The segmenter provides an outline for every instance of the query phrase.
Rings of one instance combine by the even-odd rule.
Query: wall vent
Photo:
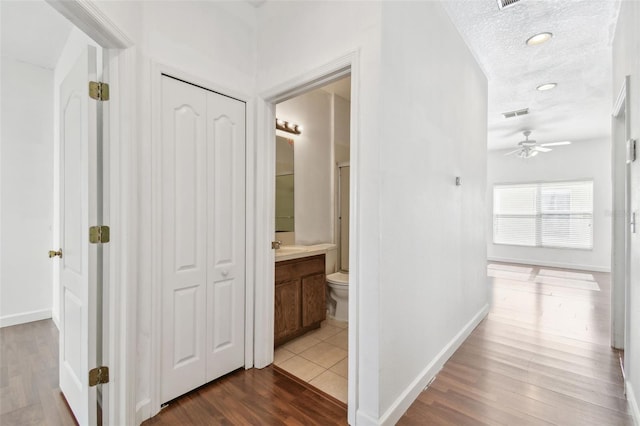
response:
[[[511,118],[529,114],[529,108],[523,108],[525,109],[516,110],[502,113],[502,115],[506,118]]]
[[[500,10],[512,6],[517,3],[521,1],[522,0],[497,0],[498,5]]]

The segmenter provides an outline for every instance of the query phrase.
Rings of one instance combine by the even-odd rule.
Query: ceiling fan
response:
[[[504,155],[506,156],[514,154],[521,158],[528,158],[535,157],[538,153],[542,152],[542,153],[551,151],[551,146],[555,146],[568,145],[572,143],[569,141],[562,141],[549,143],[539,144],[534,140],[530,140],[529,137],[532,133],[531,130],[526,130],[522,132],[526,139],[518,143],[519,148]]]

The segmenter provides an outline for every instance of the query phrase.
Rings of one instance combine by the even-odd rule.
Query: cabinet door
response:
[[[284,338],[300,329],[300,318],[301,314],[300,297],[300,282],[297,280],[280,283],[275,286],[275,307],[274,330],[274,336],[275,344],[278,344],[281,339]]]
[[[302,326],[305,327],[324,320],[326,316],[326,286],[325,273],[302,277],[302,299],[303,303],[302,312]]]

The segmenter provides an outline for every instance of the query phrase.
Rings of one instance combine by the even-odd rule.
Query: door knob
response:
[[[60,248],[58,251],[50,250],[48,253],[49,258],[58,257],[62,258],[62,251]]]

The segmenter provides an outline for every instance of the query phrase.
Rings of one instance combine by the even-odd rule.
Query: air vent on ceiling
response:
[[[529,114],[529,108],[523,108],[525,109],[516,110],[502,113],[505,118],[511,118]]]
[[[508,7],[512,6],[522,0],[497,0],[500,11],[501,10]]]

